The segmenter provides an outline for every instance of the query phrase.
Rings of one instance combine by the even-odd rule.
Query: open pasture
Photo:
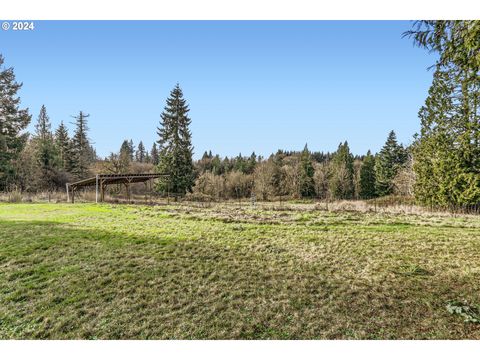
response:
[[[70,204],[0,204],[0,338],[69,339],[434,339],[480,339],[480,325],[476,322],[480,300],[480,217],[424,214],[399,214],[360,212],[337,212],[291,205],[280,208],[260,204],[256,207],[229,203],[205,207],[176,204],[161,206]],[[457,315],[449,312],[452,304],[465,304],[466,310]]]

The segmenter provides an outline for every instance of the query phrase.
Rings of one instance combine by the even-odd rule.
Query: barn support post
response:
[[[67,203],[70,201],[69,196],[69,185],[70,184],[66,183],[66,187],[67,199]]]
[[[72,194],[71,199],[72,204],[74,203],[75,191],[75,186],[73,186],[71,190],[72,190]]]
[[[130,185],[129,187],[130,183],[129,182],[125,182],[124,185],[126,190],[126,194],[127,200],[130,200]]]
[[[170,191],[170,184],[171,183],[167,182],[167,205],[169,205]]]
[[[100,201],[104,203],[105,195],[106,184],[104,184],[104,180],[101,180],[100,185],[101,190],[100,188],[101,193],[100,196]]]
[[[95,202],[98,203],[99,187],[99,177],[97,173],[96,178],[96,191]]]
[[[130,189],[131,191],[130,187],[132,179],[133,178],[128,177],[130,178],[127,178],[128,186],[127,184],[128,199],[130,202],[131,198],[131,193]]]

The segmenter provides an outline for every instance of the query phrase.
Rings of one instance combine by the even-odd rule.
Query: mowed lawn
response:
[[[464,322],[463,316],[449,314],[447,304],[451,301],[460,301],[473,306],[480,306],[480,218],[433,215],[400,215],[326,212],[317,210],[262,209],[230,204],[206,208],[175,205],[151,207],[144,206],[79,204],[0,204],[0,338],[109,339],[390,339],[463,338],[480,339],[480,324]]]

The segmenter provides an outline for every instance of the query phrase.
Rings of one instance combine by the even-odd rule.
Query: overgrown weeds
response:
[[[22,198],[22,193],[19,191],[12,191],[7,193],[7,202],[12,203],[18,203],[22,202],[23,196]]]
[[[470,305],[465,302],[459,301],[451,301],[446,305],[447,311],[451,314],[458,315],[464,318],[464,322],[471,323],[480,324],[480,307]]]

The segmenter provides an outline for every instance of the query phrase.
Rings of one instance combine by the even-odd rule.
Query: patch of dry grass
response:
[[[246,204],[224,203],[209,206],[180,203],[168,206],[147,206],[68,204],[0,204],[0,338],[62,338],[261,339],[341,339],[480,338],[480,327],[448,312],[446,306],[454,300],[474,306],[480,304],[480,219],[473,216],[451,217],[440,214],[411,214],[359,211],[324,211],[311,204],[257,204],[256,208]]]

